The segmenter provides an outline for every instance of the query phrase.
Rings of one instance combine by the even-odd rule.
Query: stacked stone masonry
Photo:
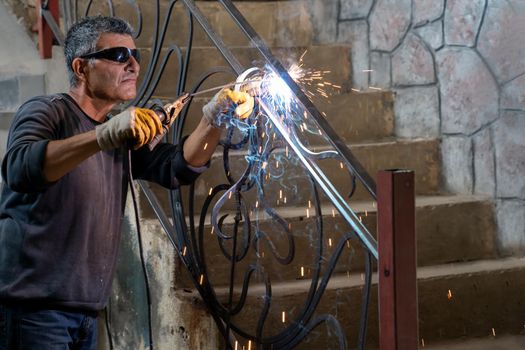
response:
[[[525,25],[525,3],[520,0],[402,0],[398,1],[380,0],[329,0],[323,15],[317,14],[319,24],[325,22],[317,31],[316,36],[319,41],[335,41],[352,45],[352,88],[366,91],[372,87],[396,91],[395,123],[397,137],[439,137],[442,141],[443,183],[449,192],[493,195],[497,208],[500,250],[504,254],[523,254],[525,250],[525,181],[523,177],[525,170]],[[337,21],[327,16],[337,12]]]

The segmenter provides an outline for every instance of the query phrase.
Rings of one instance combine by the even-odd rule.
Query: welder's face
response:
[[[133,99],[136,95],[137,85],[137,80],[140,68],[136,58],[130,55],[128,60],[124,62],[120,62],[112,59],[104,58],[97,58],[92,60],[87,64],[86,71],[86,81],[89,93],[91,93],[92,97],[117,103]],[[120,47],[120,48],[136,49],[132,36],[127,35],[117,34],[113,33],[105,33],[101,35],[97,44],[97,51]]]

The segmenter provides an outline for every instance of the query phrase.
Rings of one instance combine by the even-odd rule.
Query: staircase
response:
[[[297,59],[306,51],[305,66],[330,72],[326,80],[346,88],[329,99],[315,99],[315,104],[373,177],[381,169],[403,168],[415,170],[416,179],[416,223],[418,258],[419,333],[421,348],[437,349],[497,349],[499,344],[506,349],[523,349],[523,338],[505,336],[523,334],[525,327],[525,305],[521,296],[525,288],[525,263],[523,259],[501,256],[496,245],[497,231],[492,200],[488,197],[447,193],[443,189],[439,139],[397,138],[394,131],[394,94],[388,91],[351,91],[348,82],[351,76],[351,47],[339,44],[319,45],[314,39],[315,24],[311,19],[306,1],[238,1],[238,8],[281,60]],[[220,340],[190,281],[145,198],[140,196],[140,204],[153,300],[154,337],[157,349],[214,349],[219,347]],[[295,260],[284,270],[281,266],[269,265],[269,273],[279,281],[273,284],[272,299],[281,310],[291,310],[283,323],[280,314],[272,314],[270,333],[291,319],[297,301],[304,300],[309,288],[310,241],[300,236],[311,229],[313,223],[302,207],[288,207],[278,212],[293,225],[297,243]],[[363,252],[357,243],[350,252],[345,252],[328,286],[318,311],[336,315],[342,324],[351,348],[355,347],[362,290]],[[122,268],[116,283],[116,293],[112,300],[116,343],[125,348],[147,345],[146,334],[133,330],[133,322],[143,326],[145,308],[139,272],[128,268],[137,262],[135,241],[123,247]],[[242,63],[248,67],[258,57],[218,4],[211,1],[198,1],[199,7]],[[227,65],[203,33],[196,28],[188,81],[193,82],[209,67]],[[218,296],[226,301],[230,272],[208,225],[203,229],[209,236],[206,246],[209,274]],[[195,203],[203,203],[212,185],[225,182],[219,149],[211,163],[211,168],[200,177],[195,187]],[[349,203],[374,233],[376,224],[376,205],[359,186]],[[377,289],[373,284],[367,338],[367,349],[378,348]],[[249,307],[235,320],[249,327],[257,322],[260,289],[252,288],[248,296]],[[173,80],[178,71],[177,64],[169,64],[154,95],[162,99],[176,95]],[[335,240],[347,224],[323,202],[324,229]],[[300,349],[336,348],[336,343],[320,329],[310,335]],[[23,88],[17,97],[11,96],[5,104],[0,96],[0,106],[5,105],[2,121],[7,127],[15,105],[44,88],[22,94]],[[195,99],[190,110],[186,130],[190,131],[198,121],[207,97]],[[326,163],[325,173],[335,174],[337,188],[344,190],[349,187],[348,176],[338,170],[339,163]],[[144,25],[143,33],[136,43],[148,61],[153,26]],[[184,42],[186,26],[182,19],[180,26],[170,25],[166,44]],[[21,85],[27,75],[17,73],[16,78],[2,79],[0,89],[15,92],[13,83]],[[232,173],[239,173],[246,165],[243,152],[231,155]],[[125,1],[116,3],[115,13],[127,18],[136,17]],[[298,182],[297,200],[308,200],[304,179]],[[152,185],[166,212],[169,208],[166,193]],[[219,76],[206,82],[202,89],[228,81],[229,77]],[[152,7],[142,6],[144,19],[154,18]],[[272,219],[261,220],[261,226],[271,230]],[[171,19],[186,18],[178,7]],[[232,221],[229,216],[224,223],[225,231],[231,230]],[[257,260],[252,250],[248,256],[252,262]],[[326,241],[327,257],[333,247]],[[276,193],[279,187],[268,188],[268,193]],[[32,83],[26,86],[34,88],[44,84]],[[5,23],[0,10],[0,26]],[[35,74],[39,82],[45,75]],[[163,2],[162,14],[168,6]],[[243,275],[238,270],[237,281]],[[135,229],[129,222],[130,232]]]
[[[416,216],[418,260],[419,325],[420,347],[447,348],[455,340],[476,339],[473,344],[483,344],[483,338],[492,346],[505,334],[522,334],[524,329],[523,314],[525,307],[521,300],[525,263],[522,259],[500,256],[496,245],[497,231],[492,200],[488,197],[472,195],[457,195],[443,191],[439,139],[397,138],[394,132],[394,109],[395,97],[391,92],[370,90],[357,93],[349,90],[348,80],[351,74],[350,47],[337,44],[319,46],[313,40],[313,28],[305,1],[262,2],[237,2],[237,6],[282,62],[299,56],[305,51],[305,66],[331,72],[326,80],[336,84],[346,86],[345,90],[327,100],[319,98],[314,101],[370,174],[375,175],[379,169],[405,168],[414,170],[416,177]],[[344,304],[352,300],[360,300],[362,288],[362,251],[356,250],[351,272],[344,266],[337,269],[330,282],[319,311],[339,315],[352,348],[356,337],[359,313]],[[269,274],[278,274],[282,280],[272,288],[272,299],[284,310],[293,310],[293,303],[304,299],[309,289],[308,275],[302,277],[300,271],[309,261],[308,240],[297,242],[295,259],[285,271],[275,265]],[[199,2],[199,6],[242,62],[251,62],[254,50],[240,44],[241,35],[227,22],[219,4]],[[223,255],[211,234],[206,246],[209,274],[219,296],[223,293],[226,301],[230,270],[219,263]],[[204,67],[224,65],[222,58],[205,39],[197,35],[193,66],[190,70],[190,81],[198,76]],[[224,181],[220,150],[212,161],[211,169],[200,177],[195,188],[195,201],[202,204],[213,185]],[[375,230],[376,209],[362,188],[358,188],[351,201],[352,208],[363,218],[367,226]],[[306,232],[312,224],[307,219],[303,208],[287,208],[281,213],[294,227],[295,232]],[[371,303],[367,348],[376,348],[378,334],[376,291],[374,286]],[[299,349],[336,348],[328,339],[315,332]],[[335,232],[346,224],[338,215],[333,216],[327,206],[324,219],[325,232]],[[173,279],[178,290],[191,290],[192,286],[179,261]],[[232,173],[238,173],[246,167],[243,152],[231,156]],[[239,316],[241,324],[255,324],[259,310],[255,307]],[[188,130],[192,130],[191,122],[199,119],[201,106],[206,99],[197,99],[190,113]],[[143,198],[141,205],[142,215],[153,229],[155,220],[152,210]],[[156,92],[162,96],[175,95],[165,80]],[[348,186],[348,179],[342,172],[335,184],[339,189]],[[255,306],[261,291],[252,289],[248,297]],[[161,189],[155,188],[158,198],[166,200],[162,205],[168,210],[167,198]],[[338,173],[337,163],[326,167],[326,173]],[[226,218],[225,232],[232,228],[232,218]],[[279,323],[280,314],[272,316],[275,323]],[[270,218],[262,226],[271,227]],[[296,196],[306,198],[307,194],[300,192]],[[276,187],[268,189],[270,193],[277,191]],[[176,73],[169,70],[165,77]],[[211,232],[209,225],[203,232]]]

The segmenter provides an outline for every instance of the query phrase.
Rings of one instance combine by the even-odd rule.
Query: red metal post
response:
[[[414,172],[405,170],[387,170],[379,172],[377,184],[379,264],[378,265],[379,287],[379,340],[380,350],[418,350],[418,310],[416,268],[415,207]]]
[[[47,59],[52,57],[53,33],[51,29],[43,17],[41,13],[41,4],[43,0],[36,0],[36,7],[38,12],[37,23],[38,33],[39,51],[41,59]],[[56,22],[59,23],[59,0],[48,0],[47,3],[48,9],[51,13]]]

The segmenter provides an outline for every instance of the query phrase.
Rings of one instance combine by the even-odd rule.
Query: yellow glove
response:
[[[157,115],[154,111],[148,109],[132,107],[111,118],[106,122],[96,127],[96,135],[98,144],[102,150],[109,150],[117,148],[130,141],[134,149],[137,149],[148,143],[159,133],[163,131],[161,123]]]
[[[254,108],[254,98],[247,93],[242,91],[233,91],[229,89],[223,89],[216,94],[203,108],[203,116],[212,126],[217,127],[225,126],[223,122],[221,124],[220,117],[224,115],[232,117],[234,116],[243,119],[249,118]],[[237,105],[234,111],[232,109],[235,103]]]

